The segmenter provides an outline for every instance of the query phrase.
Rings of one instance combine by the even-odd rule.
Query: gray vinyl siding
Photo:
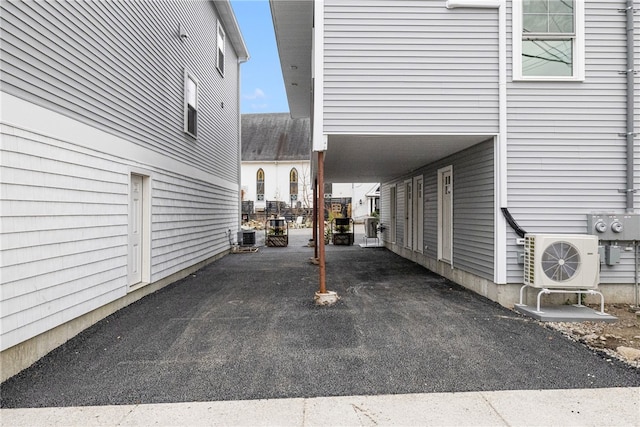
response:
[[[392,225],[391,214],[391,185],[380,185],[380,222],[385,228],[381,230],[380,236],[382,241],[387,242],[391,242],[392,231],[388,229]]]
[[[591,212],[625,212],[625,194],[618,191],[626,188],[626,141],[624,137],[626,122],[626,76],[619,72],[626,69],[626,49],[625,14],[618,11],[626,6],[624,1],[588,1],[586,5],[586,78],[584,82],[508,82],[508,207],[522,228],[531,233],[586,233],[586,215]],[[626,259],[614,268],[603,268],[600,282],[631,282],[633,278],[632,256],[625,254]],[[522,267],[516,263],[517,252],[523,249],[515,243],[516,235],[508,229],[508,282],[522,283]],[[636,138],[635,182],[638,189],[638,143]],[[636,13],[636,50],[638,50],[638,18]],[[640,207],[640,203],[636,195],[635,208]],[[640,94],[636,88],[636,106]],[[636,55],[636,70],[640,63]],[[636,108],[636,121],[640,118]]]
[[[498,17],[496,10],[478,9],[464,9],[448,10],[443,1],[383,0],[333,0],[325,2],[324,43],[324,133],[370,133],[393,132],[444,133],[495,133],[498,129]]]
[[[404,235],[404,230],[406,218],[406,205],[405,207],[406,191],[404,181],[397,182],[397,188],[396,192],[397,196],[397,207],[396,230],[396,242],[398,246],[403,247],[406,245]]]
[[[453,167],[454,203],[454,216],[453,263],[455,267],[493,281],[494,263],[494,159],[493,140],[475,146],[456,155],[452,160]]]
[[[213,2],[206,1],[100,2],[77,1],[35,2],[16,2],[2,1],[1,89],[16,96],[73,118],[226,179],[238,181],[238,167],[231,159],[237,158],[237,134],[238,122],[238,82],[237,57],[228,40],[225,53],[225,78],[215,69],[217,13]],[[199,79],[198,137],[196,141],[183,132],[184,72],[185,66]],[[179,23],[186,28],[190,38],[182,42],[178,36]]]
[[[389,192],[389,185],[398,184],[398,195],[399,223],[404,217],[404,180],[422,174],[424,178],[424,244],[427,248],[423,255],[436,260],[438,243],[437,238],[438,223],[437,208],[438,193],[437,182],[437,169],[452,165],[453,170],[453,264],[456,268],[493,281],[494,265],[494,160],[493,140],[491,140],[467,149],[425,167],[410,176],[402,177],[383,185],[383,195]],[[398,226],[398,244],[404,246],[403,238],[404,222]]]

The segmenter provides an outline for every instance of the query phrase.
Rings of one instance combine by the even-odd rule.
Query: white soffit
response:
[[[310,117],[311,109],[312,74],[312,42],[313,20],[313,1],[307,0],[270,0],[271,11],[275,34],[290,111],[292,118],[303,118]]]
[[[324,173],[327,182],[382,182],[411,172],[460,151],[482,142],[492,139],[494,135],[329,135],[328,149],[325,154]]]

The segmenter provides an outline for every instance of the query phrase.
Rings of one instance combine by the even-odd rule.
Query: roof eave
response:
[[[290,112],[292,118],[306,118],[311,116],[312,82],[312,44],[313,22],[313,1],[307,0],[270,0],[270,5],[276,40]]]
[[[217,9],[224,27],[225,32],[228,39],[236,52],[239,62],[246,62],[249,58],[249,54],[236,18],[229,0],[215,0],[215,5]]]

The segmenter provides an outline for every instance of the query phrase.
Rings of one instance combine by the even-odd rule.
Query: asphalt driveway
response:
[[[311,299],[317,288],[317,266],[308,263],[314,249],[304,247],[311,230],[295,230],[287,248],[262,248],[258,253],[232,254],[104,319],[1,386],[1,407],[44,407],[256,399],[274,398],[502,390],[525,390],[640,386],[640,372],[614,360],[609,360],[529,319],[496,304],[382,248],[327,247],[327,289],[337,291],[342,299],[333,307],[315,307]]]

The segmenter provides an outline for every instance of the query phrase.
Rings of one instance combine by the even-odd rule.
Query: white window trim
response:
[[[216,39],[216,68],[223,78],[224,76],[224,63],[226,63],[226,55],[225,51],[226,39],[226,34],[222,26],[218,20],[217,26]],[[219,60],[219,54],[221,50],[224,60],[223,67],[220,67]],[[218,42],[220,33],[222,36],[222,46],[220,46]]]
[[[573,76],[523,76],[522,71],[522,27],[523,23],[522,8],[522,0],[514,0],[512,4],[512,26],[513,56],[512,60],[513,68],[513,81],[585,81],[585,7],[584,0],[575,0],[575,37],[573,49]]]
[[[197,118],[196,121],[196,134],[189,132],[188,127],[188,83],[190,79],[194,81],[196,86],[196,92],[195,109],[198,114],[199,110],[199,81],[195,75],[185,68],[184,73],[184,92],[183,101],[184,99],[183,108],[183,131],[192,137],[197,138]]]

